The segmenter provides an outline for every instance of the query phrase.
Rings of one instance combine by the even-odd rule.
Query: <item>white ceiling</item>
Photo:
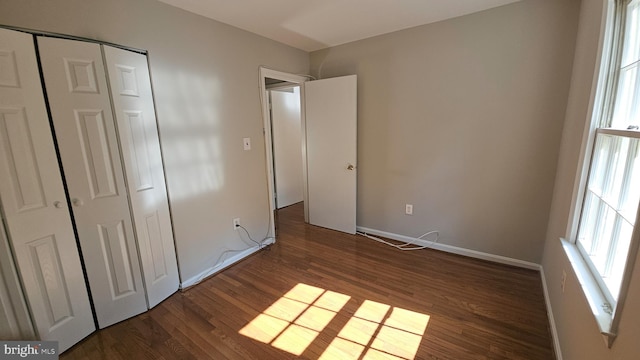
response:
[[[163,2],[289,45],[307,51],[312,51],[416,26],[443,20],[488,9],[515,2],[520,0],[318,0],[314,1],[308,0],[158,0]]]

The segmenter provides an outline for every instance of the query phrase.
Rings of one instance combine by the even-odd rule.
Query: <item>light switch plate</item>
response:
[[[244,150],[251,150],[251,139],[249,138],[244,138],[243,141]]]
[[[406,204],[405,209],[405,214],[408,215],[412,215],[413,213],[413,205],[411,204]]]

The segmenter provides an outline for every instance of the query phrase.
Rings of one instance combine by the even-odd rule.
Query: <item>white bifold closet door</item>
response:
[[[0,28],[0,196],[8,233],[31,312],[39,338],[43,340],[58,340],[60,352],[65,350],[95,330],[94,323],[84,277],[64,191],[44,100],[32,36]]]
[[[113,105],[121,147],[133,214],[149,307],[153,307],[178,290],[179,279],[173,234],[170,216],[158,133],[149,72],[146,55],[102,45],[108,72]]]
[[[99,325],[102,328],[140,313],[154,306],[177,290],[179,281],[162,164],[149,79],[148,69],[136,68],[137,64],[110,63],[112,83],[109,83],[101,45],[66,39],[38,38],[38,42],[44,78],[63,167]],[[146,56],[106,46],[110,59],[121,52],[143,58],[146,66]],[[122,96],[134,98],[132,102],[123,101]]]
[[[37,38],[45,83],[53,122],[75,221],[95,309],[100,329],[147,310],[146,302],[124,176],[100,45],[86,42],[53,38]]]

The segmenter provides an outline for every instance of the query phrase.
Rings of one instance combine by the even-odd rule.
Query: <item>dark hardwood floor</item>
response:
[[[433,250],[403,252],[359,236],[352,236],[304,224],[299,204],[281,210],[278,217],[279,231],[277,243],[191,288],[177,293],[146,313],[97,332],[61,355],[61,359],[324,359],[554,359],[539,272],[472,259]]]

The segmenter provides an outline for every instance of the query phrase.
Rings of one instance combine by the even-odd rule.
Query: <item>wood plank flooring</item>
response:
[[[276,244],[248,258],[188,290],[176,293],[149,312],[97,332],[61,355],[61,359],[322,359],[445,359],[454,360],[477,359],[554,359],[539,272],[486,262],[432,250],[402,252],[374,241],[304,224],[301,205],[297,204],[279,211],[279,236]]]

